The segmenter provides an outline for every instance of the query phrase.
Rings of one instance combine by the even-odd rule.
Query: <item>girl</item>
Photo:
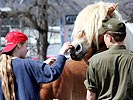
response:
[[[67,42],[63,45],[58,55],[56,60],[52,66],[50,66],[44,62],[27,59],[24,59],[28,50],[27,51],[28,38],[24,33],[16,31],[12,31],[7,34],[5,38],[5,47],[1,53],[0,62],[0,100],[40,100],[39,93],[40,88],[39,84],[42,83],[46,83],[51,82],[57,79],[61,74],[64,67],[65,61],[66,63],[66,59],[65,55],[69,49],[73,48],[72,47],[71,43]]]

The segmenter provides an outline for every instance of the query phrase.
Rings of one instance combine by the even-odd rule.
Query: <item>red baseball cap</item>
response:
[[[8,33],[5,38],[5,47],[2,51],[1,53],[5,53],[9,52],[15,48],[18,43],[28,40],[28,38],[24,33],[17,31],[12,31]]]

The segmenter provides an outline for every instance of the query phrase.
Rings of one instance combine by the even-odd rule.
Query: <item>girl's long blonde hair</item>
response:
[[[0,75],[2,82],[2,89],[4,96],[6,100],[16,100],[14,88],[14,77],[13,70],[11,62],[11,56],[4,54],[3,53],[0,57]]]

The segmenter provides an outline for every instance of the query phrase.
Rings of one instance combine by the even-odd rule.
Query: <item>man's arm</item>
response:
[[[89,100],[96,100],[96,94],[95,93],[88,90],[87,89],[87,94],[86,99]]]

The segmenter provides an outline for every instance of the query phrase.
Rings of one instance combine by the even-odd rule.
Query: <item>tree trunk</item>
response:
[[[47,32],[46,31],[42,31],[38,30],[39,32],[39,38],[38,42],[39,42],[37,46],[38,48],[39,59],[43,61],[46,59],[47,53],[47,48],[49,44],[47,40]]]
[[[47,11],[47,0],[37,0],[38,6],[38,16],[37,20],[38,28],[37,30],[39,31],[39,39],[37,44],[38,50],[39,59],[43,61],[44,60],[46,59],[47,52],[47,48],[49,44],[48,43],[47,39],[48,29],[48,21],[47,23],[48,19],[47,16],[48,18]]]

